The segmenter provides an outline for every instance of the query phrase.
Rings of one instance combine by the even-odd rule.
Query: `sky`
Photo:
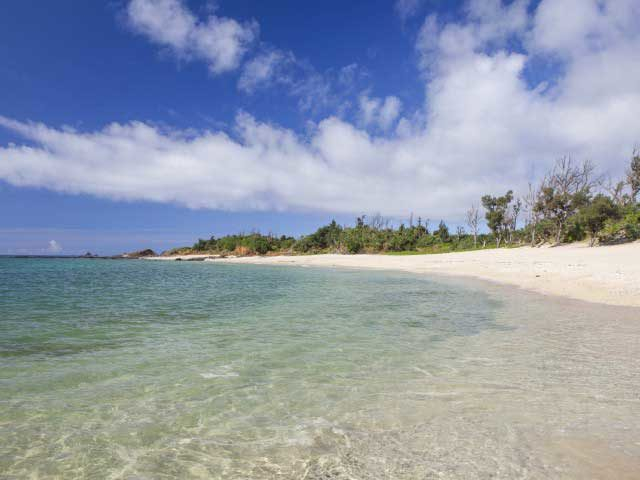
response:
[[[451,225],[463,224],[464,212],[484,194],[501,194],[510,188],[523,195],[529,182],[538,181],[560,155],[595,162],[601,174],[621,177],[640,138],[640,3],[636,0],[398,0],[357,2],[142,0],[109,0],[102,2],[8,0],[0,13],[0,254],[75,254],[87,251],[109,254],[149,247],[158,250],[193,243],[197,238],[252,231],[299,236],[333,219],[348,224],[358,215],[380,213],[399,223],[413,214],[436,224],[442,218]]]

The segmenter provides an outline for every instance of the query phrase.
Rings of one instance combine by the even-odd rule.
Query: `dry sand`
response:
[[[640,307],[640,242],[629,244],[591,248],[584,244],[574,244],[556,247],[532,248],[528,247],[443,254],[398,256],[392,255],[318,255],[228,258],[210,260],[215,262],[261,264],[384,269],[427,274],[444,274],[478,278],[512,285],[536,292],[607,304]]]

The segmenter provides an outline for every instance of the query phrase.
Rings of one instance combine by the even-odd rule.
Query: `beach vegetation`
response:
[[[242,255],[249,255],[253,254],[264,255],[274,252],[285,252],[291,250],[295,242],[294,237],[282,236],[279,237],[271,234],[263,235],[257,232],[253,232],[249,234],[226,235],[220,238],[210,237],[208,240],[200,239],[190,249],[191,253],[233,254]]]
[[[483,196],[481,200],[486,212],[485,216],[487,223],[487,227],[490,229],[494,236],[497,248],[499,248],[504,235],[511,226],[512,222],[508,214],[513,198],[513,191],[509,190],[504,196],[497,197],[489,195]]]
[[[582,226],[589,236],[590,240],[590,245],[594,245],[598,238],[598,234],[604,227],[608,220],[618,220],[620,216],[620,209],[609,196],[598,194],[581,210],[574,223],[578,226]]]
[[[572,217],[589,204],[591,190],[594,185],[592,176],[594,168],[588,160],[577,165],[570,157],[565,156],[557,160],[551,172],[543,179],[537,204],[535,208],[542,213],[544,218],[552,220],[555,225],[555,243],[560,244],[563,238],[567,224]]]
[[[598,243],[606,244],[623,243],[640,239],[640,210],[637,206],[634,208],[626,208],[627,212],[618,220],[610,218],[605,221],[602,229],[597,234]]]
[[[640,194],[640,149],[636,148],[633,153],[631,163],[627,172],[627,176],[626,181],[631,189],[630,195],[630,199],[632,203],[638,201],[638,197]]]
[[[450,229],[443,219],[431,231],[428,219],[410,214],[407,221],[396,222],[379,214],[358,216],[352,225],[340,225],[334,220],[311,233],[298,238],[255,232],[198,240],[192,247],[172,250],[172,254],[207,253],[225,255],[253,255],[337,253],[345,254],[384,253],[397,255],[442,253],[491,248],[511,248],[527,244],[534,246],[588,240],[590,245],[626,242],[640,239],[640,153],[635,150],[624,179],[615,182],[609,178],[606,182],[594,175],[595,167],[588,161],[577,163],[569,157],[560,158],[538,184],[530,183],[527,192],[520,198],[511,190],[500,196],[484,195],[480,200],[487,226],[482,226],[482,209],[474,204],[466,213],[464,220],[469,233],[459,224]],[[525,221],[519,220],[522,213]]]

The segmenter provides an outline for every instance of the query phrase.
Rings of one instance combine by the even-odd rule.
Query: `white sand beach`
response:
[[[640,307],[640,241],[629,244],[597,247],[590,247],[585,244],[574,244],[555,247],[498,249],[442,254],[397,256],[393,255],[339,255],[335,254],[319,255],[226,258],[211,260],[217,262],[280,265],[389,269],[416,273],[443,274],[478,278],[516,286],[539,293],[613,305]]]

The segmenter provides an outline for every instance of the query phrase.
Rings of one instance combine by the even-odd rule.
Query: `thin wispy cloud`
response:
[[[402,20],[406,20],[418,14],[419,11],[425,0],[396,0],[394,7],[396,13]]]
[[[271,88],[285,88],[288,95],[297,99],[299,110],[315,114],[338,108],[346,102],[345,98],[363,75],[359,66],[354,64],[321,73],[308,61],[299,58],[291,51],[281,49],[259,41],[259,25],[255,20],[243,23],[231,18],[211,14],[201,19],[191,11],[183,0],[130,0],[125,9],[126,23],[130,29],[166,50],[182,61],[201,61],[207,64],[211,73],[215,75],[235,70],[239,71],[237,85],[240,92],[250,95]]]
[[[238,81],[238,88],[245,93],[253,93],[258,89],[263,88],[277,84],[289,84],[293,81],[288,72],[291,67],[296,61],[295,56],[290,52],[286,52],[276,49],[269,49],[262,52],[244,64],[241,75]]]
[[[287,95],[296,99],[300,110],[309,114],[325,113],[330,110],[334,112],[342,107],[351,103],[351,96],[362,84],[362,80],[366,78],[366,72],[357,64],[353,63],[337,69],[320,72],[309,62],[298,58],[292,51],[285,51],[272,47],[263,46],[263,50],[244,64],[238,82],[238,89],[245,94],[253,95],[258,92],[273,88],[279,89]]]

